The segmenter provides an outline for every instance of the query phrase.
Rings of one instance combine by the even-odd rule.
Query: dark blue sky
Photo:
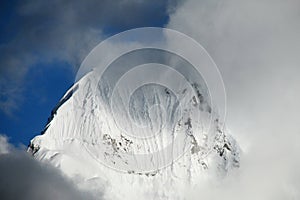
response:
[[[32,68],[26,78],[24,93],[21,104],[10,116],[0,111],[0,118],[1,124],[0,131],[8,136],[13,144],[17,145],[20,143],[27,145],[29,140],[35,135],[39,134],[43,128],[52,109],[67,89],[72,85],[74,73],[70,70],[71,68],[65,63],[56,62],[48,66],[41,63],[38,64]]]
[[[103,39],[119,32],[132,28],[148,26],[155,26],[162,27],[168,22],[167,1],[157,1],[135,4],[131,4],[124,8],[120,8],[117,1],[112,2],[108,1],[95,2],[94,6],[91,1],[87,4],[82,5],[81,1],[63,1],[63,3],[50,3],[44,2],[35,4],[29,1],[1,1],[0,16],[0,106],[0,134],[4,134],[8,136],[11,142],[15,145],[23,144],[27,145],[34,136],[39,134],[45,125],[52,109],[63,95],[68,88],[73,84],[74,78],[81,61],[91,48]],[[84,32],[91,28],[101,31],[101,38],[96,35],[90,37],[96,38],[93,43],[85,44],[84,41],[90,41],[89,36],[90,32]],[[65,9],[69,8],[72,3],[72,12],[78,17],[73,19],[65,16]],[[74,35],[74,32],[79,33],[71,43],[67,41],[70,37]],[[77,56],[83,48],[85,50],[83,54]],[[78,46],[69,45],[78,42]],[[117,13],[112,14],[113,10]]]

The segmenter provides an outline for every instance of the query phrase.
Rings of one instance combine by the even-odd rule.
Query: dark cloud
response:
[[[25,151],[17,150],[12,147],[7,143],[7,139],[3,136],[0,135],[0,199],[7,200],[38,200],[42,199],[49,200],[54,200],[58,199],[63,200],[80,200],[85,199],[89,200],[96,199],[102,199],[102,195],[96,197],[85,191],[79,190],[74,183],[63,175],[56,169],[47,164],[38,162],[28,155]]]
[[[23,85],[25,76],[33,65],[37,63],[50,63],[54,61],[61,61],[66,62],[76,70],[87,53],[98,43],[109,35],[124,30],[136,27],[147,26],[160,26],[167,22],[168,18],[168,13],[174,9],[180,0],[169,1],[153,0],[155,1],[139,0],[104,0],[100,1],[94,0],[83,1],[75,0],[76,1],[66,0],[62,1],[54,0],[52,1],[21,1],[14,6],[2,6],[3,13],[7,13],[4,9],[12,9],[8,14],[3,16],[4,23],[0,23],[3,28],[1,31],[2,38],[0,44],[0,109],[8,114],[14,110],[21,101]]]

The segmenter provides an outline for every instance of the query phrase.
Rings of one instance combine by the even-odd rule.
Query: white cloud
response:
[[[9,146],[7,140],[8,140],[6,136],[5,138],[5,136],[0,134],[0,155],[5,154],[7,154],[9,151]]]
[[[35,2],[25,0],[15,4],[9,12],[15,13],[13,19],[15,23],[8,23],[10,29],[0,31],[4,33],[9,32],[10,38],[4,38],[0,46],[0,111],[10,115],[17,109],[22,102],[23,90],[26,86],[26,76],[36,63],[42,63],[43,64],[58,61],[69,63],[76,72],[82,60],[92,48],[107,36],[103,31],[109,32],[116,32],[136,27],[147,26],[151,26],[156,23],[163,20],[167,17],[167,5],[170,5],[170,10],[174,10],[179,0],[165,1],[156,0],[154,1],[136,0],[132,1],[125,0],[79,1],[60,1],[54,0],[50,2],[43,1]],[[11,35],[11,29],[15,31]]]
[[[217,0],[207,1],[187,0],[171,17],[168,27],[181,31],[193,37],[207,49],[218,66],[223,76],[227,93],[227,126],[238,140],[245,152],[242,158],[241,168],[238,173],[225,180],[223,186],[211,184],[201,187],[192,195],[205,197],[209,199],[298,199],[300,196],[298,188],[300,188],[300,175],[299,171],[300,159],[298,155],[300,148],[298,144],[300,131],[299,119],[300,107],[300,96],[299,92],[300,82],[299,76],[300,72],[300,59],[297,55],[300,50],[300,22],[299,1],[290,0],[286,1],[273,1],[269,0],[261,1],[240,1],[236,0],[222,1]]]

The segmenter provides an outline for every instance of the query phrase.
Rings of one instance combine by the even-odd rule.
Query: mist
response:
[[[216,63],[224,80],[227,97],[227,108],[226,127],[238,141],[243,151],[240,170],[232,173],[221,183],[204,184],[199,182],[199,189],[187,192],[194,198],[203,197],[211,199],[299,199],[300,175],[299,171],[300,159],[298,155],[300,151],[299,138],[300,128],[299,124],[300,102],[299,87],[300,59],[297,55],[300,49],[300,1],[239,1],[235,0],[225,1],[204,1],[188,0],[171,15],[168,27],[178,30],[194,38],[205,47]]]

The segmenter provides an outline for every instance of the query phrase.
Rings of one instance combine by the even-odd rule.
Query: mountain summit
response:
[[[36,159],[50,163],[59,169],[77,183],[79,187],[103,194],[108,199],[185,199],[185,195],[182,191],[186,188],[193,188],[199,181],[208,179],[213,176],[222,178],[231,170],[239,166],[239,148],[235,140],[224,130],[222,122],[210,104],[208,92],[202,82],[193,81],[189,89],[183,84],[175,90],[171,90],[161,85],[153,84],[146,84],[138,88],[127,98],[121,91],[113,90],[109,81],[98,80],[96,71],[91,71],[83,77],[68,90],[53,110],[46,126],[41,135],[37,136],[31,140],[28,150]]]

